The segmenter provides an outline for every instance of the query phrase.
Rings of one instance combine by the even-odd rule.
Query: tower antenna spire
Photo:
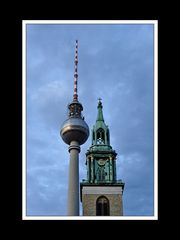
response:
[[[71,216],[78,216],[79,214],[79,159],[80,145],[84,144],[88,138],[89,134],[89,128],[83,117],[81,113],[83,111],[83,107],[81,103],[78,101],[77,88],[78,70],[77,72],[78,58],[78,40],[76,40],[75,59],[74,85],[74,89],[73,100],[72,102],[68,104],[69,113],[68,114],[68,119],[66,119],[61,128],[60,133],[61,136],[64,142],[69,145],[70,160],[69,163],[69,172],[68,195],[68,215]]]
[[[74,63],[75,65],[74,80],[74,88],[73,101],[78,101],[77,87],[78,77],[78,40],[76,40],[75,55],[75,59]]]

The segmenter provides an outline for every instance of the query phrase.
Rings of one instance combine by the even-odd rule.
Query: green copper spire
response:
[[[104,120],[102,108],[103,108],[102,104],[101,99],[98,99],[98,103],[97,110],[98,108],[97,118],[92,130],[92,143],[89,149],[86,154],[87,176],[86,184],[87,183],[92,184],[118,184],[116,177],[116,157],[117,153],[112,148],[110,144],[110,132],[108,126],[106,125]]]
[[[98,100],[99,100],[97,108],[98,108],[98,113],[96,122],[97,121],[103,121],[104,123],[103,113],[102,108],[103,108],[101,100],[103,99],[99,98]]]
[[[92,130],[92,143],[89,149],[87,150],[86,155],[87,178],[83,180],[80,184],[81,192],[81,200],[82,202],[83,190],[84,188],[88,189],[89,186],[92,189],[99,189],[108,187],[112,187],[113,190],[115,186],[116,187],[121,187],[122,192],[124,188],[124,184],[121,179],[117,180],[116,171],[116,158],[117,154],[115,150],[111,147],[110,142],[110,132],[108,127],[105,123],[103,116],[102,105],[101,99],[99,99],[97,108],[98,110],[97,118]],[[97,192],[97,195],[92,198],[95,199],[101,194]],[[92,193],[84,193],[88,198],[88,194]],[[108,198],[108,194],[106,197]]]
[[[98,147],[103,146],[104,149],[105,145],[107,149],[107,147],[109,148],[110,143],[109,130],[107,125],[106,125],[104,120],[102,108],[103,108],[102,103],[100,97],[99,99],[97,108],[98,110],[97,117],[95,125],[93,126],[92,133],[92,145],[97,146],[98,144]]]

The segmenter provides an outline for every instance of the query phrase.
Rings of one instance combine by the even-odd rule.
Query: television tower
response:
[[[75,59],[74,85],[74,89],[73,100],[68,106],[69,111],[68,118],[63,124],[60,131],[60,134],[64,142],[69,145],[70,160],[69,167],[69,172],[68,195],[68,215],[71,216],[78,216],[79,214],[79,161],[80,145],[84,144],[88,138],[89,134],[89,128],[85,121],[84,122],[84,118],[81,113],[83,111],[83,107],[82,105],[78,100],[77,88],[78,78],[78,40],[76,40]]]

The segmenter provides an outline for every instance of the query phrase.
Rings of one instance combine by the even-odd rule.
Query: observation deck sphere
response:
[[[89,128],[85,121],[83,119],[79,118],[72,118],[74,117],[67,119],[63,124],[61,130],[60,129],[60,134],[62,138],[65,143],[70,145],[71,141],[76,141],[81,145],[86,142],[87,139],[89,135]]]

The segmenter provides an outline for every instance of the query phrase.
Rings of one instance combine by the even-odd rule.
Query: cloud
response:
[[[29,25],[27,33],[27,162],[28,166],[27,173],[28,185],[27,189],[28,215],[66,215],[69,154],[67,145],[61,139],[59,134],[60,126],[67,117],[67,104],[72,100],[73,90],[74,58],[74,50],[75,40],[79,39],[79,60],[78,71],[79,75],[78,88],[79,100],[84,106],[83,114],[91,130],[95,122],[97,114],[97,100],[100,96],[103,100],[103,110],[105,121],[110,130],[111,146],[118,152],[117,167],[117,176],[125,182],[124,201],[124,215],[152,215],[153,211],[153,26],[148,25],[50,25]],[[80,180],[86,177],[85,154],[91,143],[91,135],[87,142],[81,147],[80,160]]]

